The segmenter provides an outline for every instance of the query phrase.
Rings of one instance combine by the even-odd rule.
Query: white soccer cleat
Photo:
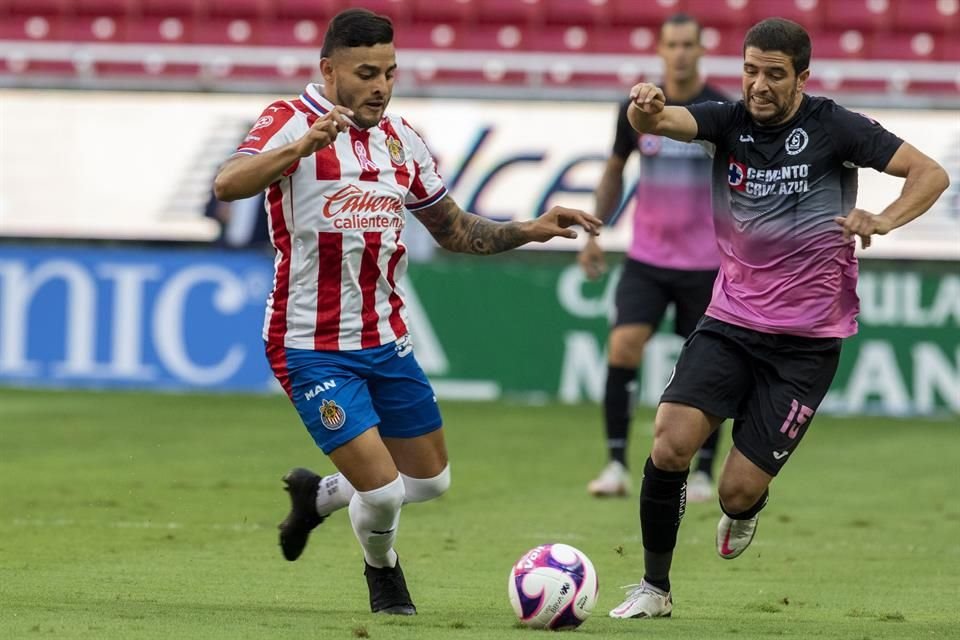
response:
[[[697,471],[690,475],[687,483],[686,494],[686,500],[690,503],[702,503],[711,500],[714,494],[711,478],[704,471]]]
[[[606,465],[597,478],[589,482],[587,488],[589,493],[596,497],[625,496],[629,493],[630,483],[630,478],[629,473],[624,465],[617,461],[611,461]]]
[[[629,589],[625,601],[608,613],[610,617],[620,619],[670,617],[672,612],[672,596],[670,592],[666,592],[642,581],[636,585],[629,585],[622,588]]]
[[[724,514],[718,523],[716,540],[718,553],[722,558],[731,559],[738,557],[747,549],[755,535],[759,514],[750,519],[742,520],[735,520]]]

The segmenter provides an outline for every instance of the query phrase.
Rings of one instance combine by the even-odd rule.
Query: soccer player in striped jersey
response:
[[[639,504],[644,557],[644,578],[609,615],[615,618],[669,617],[673,609],[670,570],[685,502],[684,492],[690,459],[710,432],[725,418],[733,418],[733,444],[718,482],[721,516],[716,531],[716,549],[721,558],[734,559],[746,551],[756,533],[759,515],[767,502],[769,485],[795,453],[836,373],[843,339],[856,333],[858,314],[856,236],[867,249],[873,236],[887,234],[928,211],[950,183],[942,166],[874,121],[826,99],[804,94],[811,54],[810,37],[800,24],[774,17],[754,25],[746,35],[743,48],[742,100],[736,103],[707,102],[686,106],[667,106],[661,89],[644,82],[632,88],[629,121],[637,131],[708,144],[713,154],[713,209],[722,265],[706,315],[685,343],[657,410],[653,446],[645,466]],[[857,168],[866,167],[905,179],[901,195],[877,214],[857,208]]]
[[[309,84],[297,99],[276,101],[266,108],[232,158],[223,165],[215,181],[216,196],[224,202],[249,197],[266,189],[271,238],[276,251],[274,288],[267,304],[263,333],[269,362],[314,440],[339,471],[325,478],[300,467],[283,476],[292,509],[279,527],[282,552],[288,560],[298,559],[312,530],[334,511],[345,507],[363,552],[372,612],[406,615],[416,614],[394,547],[402,504],[433,499],[449,488],[450,474],[440,412],[432,389],[414,355],[400,281],[408,264],[402,239],[406,208],[411,211],[441,245],[451,251],[488,255],[556,237],[576,238],[575,225],[595,235],[601,222],[579,210],[555,207],[531,221],[499,223],[463,211],[447,192],[423,140],[402,118],[386,113],[397,67],[390,20],[362,9],[351,9],[334,16],[324,39],[320,64],[324,84]]]

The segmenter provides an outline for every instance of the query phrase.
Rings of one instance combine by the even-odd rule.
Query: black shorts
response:
[[[833,379],[839,362],[842,340],[838,338],[808,338],[789,335],[762,333],[704,316],[696,329],[685,342],[672,376],[659,401],[686,404],[721,418],[734,418],[733,441],[738,450],[762,470],[775,476],[784,465],[804,434]]]
[[[613,327],[629,324],[649,324],[656,328],[663,319],[667,306],[672,302],[676,307],[675,333],[686,338],[694,329],[710,302],[713,286],[718,270],[693,271],[661,268],[627,258],[615,294],[615,315],[613,321]]]

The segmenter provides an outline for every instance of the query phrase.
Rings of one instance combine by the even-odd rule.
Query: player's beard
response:
[[[337,94],[337,103],[347,107],[355,114],[350,118],[357,126],[363,129],[367,129],[378,125],[382,118],[390,99],[390,96],[380,96],[383,103],[375,116],[370,115],[371,109],[365,106],[365,102],[373,98],[373,96],[361,97],[338,89]]]
[[[777,107],[775,112],[769,116],[758,116],[755,112],[751,111],[751,115],[756,123],[766,126],[774,126],[783,123],[789,115],[795,103],[798,91],[795,85],[786,97],[782,102],[775,101],[776,96],[770,96],[775,99],[770,102]],[[748,101],[752,99],[752,93]]]

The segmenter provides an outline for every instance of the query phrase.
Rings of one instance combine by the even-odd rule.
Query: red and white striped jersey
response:
[[[267,302],[263,333],[265,341],[290,348],[322,350],[356,350],[380,346],[397,340],[409,332],[403,295],[398,283],[406,270],[407,256],[401,237],[405,222],[405,209],[417,210],[438,202],[447,192],[425,143],[404,119],[387,114],[375,128],[363,129],[352,126],[337,137],[334,143],[289,167],[281,178],[268,187],[266,203],[272,241],[276,250],[274,288]],[[332,103],[322,96],[322,85],[309,84],[298,99],[275,102],[266,108],[238,149],[239,153],[256,154],[283,146],[301,138],[316,119],[334,108]]]

